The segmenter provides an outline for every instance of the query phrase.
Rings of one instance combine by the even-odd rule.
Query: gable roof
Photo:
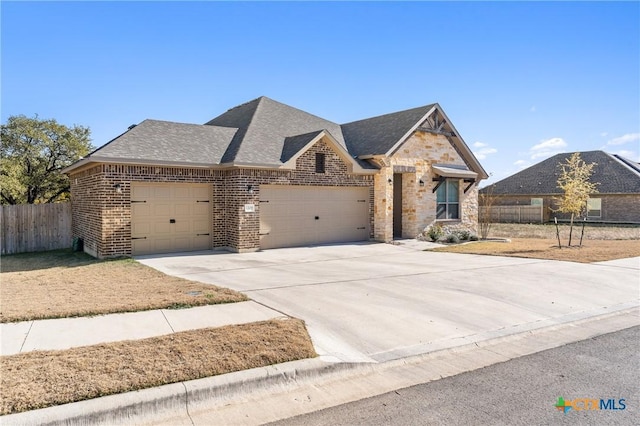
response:
[[[481,193],[486,193],[492,189],[494,195],[527,195],[560,194],[561,190],[557,186],[557,180],[561,172],[560,164],[565,162],[573,153],[558,154],[480,190]],[[608,194],[626,194],[633,193],[640,194],[640,167],[632,161],[616,155],[611,155],[603,151],[588,151],[579,153],[582,160],[588,163],[596,163],[591,178],[591,182],[600,182],[597,188],[599,193]]]
[[[347,142],[347,147],[352,154],[356,156],[375,155],[385,155],[416,126],[422,121],[428,112],[432,110],[435,104],[431,104],[425,106],[383,115],[353,122],[341,125],[344,136]]]
[[[338,143],[346,147],[340,125],[273,100],[263,96],[247,103],[231,109],[206,123],[210,126],[238,127],[239,131],[223,157],[222,163],[247,164],[279,164],[286,138],[327,129]]]

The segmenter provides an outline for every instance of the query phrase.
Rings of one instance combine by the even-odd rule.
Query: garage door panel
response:
[[[191,189],[192,193],[192,197],[195,198],[200,201],[205,201],[209,200],[209,198],[210,188],[206,187],[194,187],[192,188]]]
[[[193,215],[204,216],[208,216],[209,211],[210,207],[209,208],[209,203],[199,202],[197,202],[193,207]]]
[[[213,192],[208,184],[141,183],[133,182],[132,187],[132,201],[140,201],[132,204],[132,239],[132,250],[134,255],[141,254],[162,253],[208,249],[211,247],[211,225],[212,225],[209,194]],[[174,223],[170,223],[170,219],[174,219]]]
[[[208,233],[210,229],[210,222],[206,219],[204,220],[195,220],[192,222],[193,228],[192,230],[197,234],[200,233]]]
[[[172,195],[172,190],[171,186],[167,185],[159,185],[155,186],[151,187],[152,198],[159,199],[170,199]]]
[[[132,215],[139,217],[144,216],[149,216],[151,213],[150,205],[146,203],[135,203],[133,204],[132,205]]]
[[[269,248],[308,245],[326,243],[368,240],[369,236],[369,188],[300,186],[285,186],[263,185],[260,189],[261,198],[260,211],[260,220],[261,248]]]

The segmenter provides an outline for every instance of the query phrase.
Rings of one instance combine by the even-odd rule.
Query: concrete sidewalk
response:
[[[0,355],[9,355],[37,350],[59,350],[110,342],[148,338],[182,331],[267,320],[283,316],[283,314],[253,301],[213,305],[182,309],[167,309],[86,317],[39,320],[0,324],[0,338],[1,344]]]

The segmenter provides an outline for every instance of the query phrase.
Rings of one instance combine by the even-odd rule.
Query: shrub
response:
[[[471,236],[471,232],[467,230],[459,230],[455,233],[459,238],[459,239],[464,241],[469,240],[470,236]]]
[[[446,242],[449,243],[456,244],[460,242],[460,241],[459,237],[455,234],[448,234],[445,238]]]
[[[428,230],[427,234],[431,241],[435,242],[439,240],[439,239],[443,237],[444,233],[441,226],[439,225],[434,225]]]
[[[479,239],[479,237],[475,234],[471,234],[469,237],[469,241],[478,241]]]

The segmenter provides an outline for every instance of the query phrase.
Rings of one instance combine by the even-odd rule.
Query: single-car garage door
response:
[[[201,250],[211,248],[211,225],[212,221],[210,195],[210,186],[205,184],[139,183],[134,181],[131,188],[132,232],[132,255]]]
[[[369,240],[369,189],[365,187],[284,186],[280,185],[260,185],[260,245],[262,249],[282,247],[289,247],[328,243],[360,241]]]

